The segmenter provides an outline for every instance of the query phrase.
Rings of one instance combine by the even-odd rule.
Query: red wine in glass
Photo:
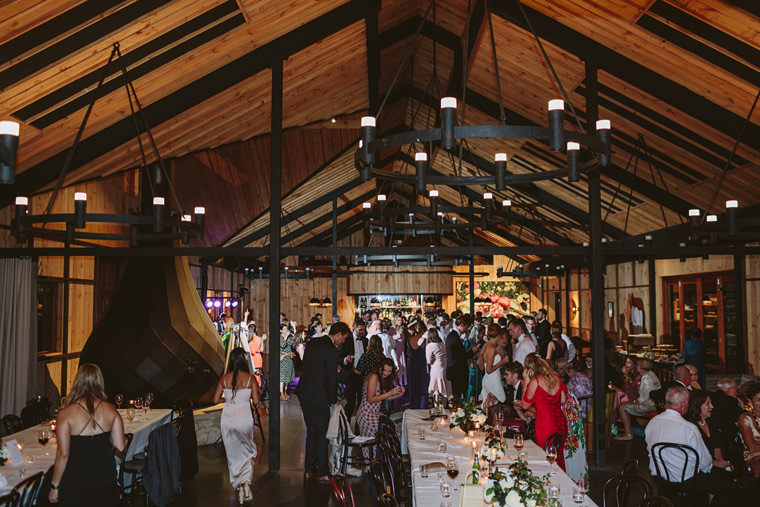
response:
[[[452,479],[455,479],[458,475],[459,471],[458,469],[454,469],[449,468],[447,471],[448,476]]]
[[[40,431],[38,435],[38,442],[43,446],[47,444],[49,440],[49,434],[44,431]]]

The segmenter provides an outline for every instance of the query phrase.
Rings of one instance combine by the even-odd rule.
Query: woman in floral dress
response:
[[[293,337],[290,331],[288,322],[284,321],[280,327],[280,390],[281,392],[280,399],[284,401],[288,400],[287,388],[290,382],[294,381],[295,375],[295,371],[293,359],[295,354],[292,349]]]
[[[381,402],[385,400],[392,400],[398,398],[404,394],[404,389],[401,385],[393,387],[393,382],[395,375],[395,365],[392,359],[384,358],[377,369],[369,374],[363,385],[362,394],[362,400],[356,412],[356,417],[361,436],[374,437],[378,427]],[[365,460],[370,458],[370,449],[365,448],[363,451]]]

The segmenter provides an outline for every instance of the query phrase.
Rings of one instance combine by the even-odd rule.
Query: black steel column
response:
[[[62,312],[63,319],[65,323],[62,330],[62,336],[61,349],[62,355],[60,394],[62,398],[67,395],[68,378],[68,369],[69,341],[70,335],[69,331],[70,325],[70,288],[71,287],[70,280],[70,268],[71,256],[67,253],[63,258],[64,263],[63,270],[63,292],[64,296]],[[67,252],[71,248],[67,239],[65,246]]]
[[[470,314],[474,319],[475,315],[475,305],[474,298],[475,300],[474,275],[474,255],[471,255],[470,258],[469,272],[470,302]],[[471,248],[474,244],[474,227],[470,227],[469,245]],[[438,219],[438,217],[434,217],[434,219]]]
[[[593,401],[594,447],[597,467],[602,468],[606,467],[606,385],[604,371],[604,345],[605,333],[604,304],[604,262],[602,252],[602,227],[600,169],[593,169],[588,176],[589,212],[591,224],[590,251],[591,327],[591,348],[593,360]],[[587,111],[587,130],[593,130],[598,116],[597,69],[595,64],[586,61]]]
[[[271,127],[270,182],[270,232],[269,329],[269,404],[269,472],[277,472],[280,467],[280,404],[279,379],[280,375],[279,348],[280,278],[281,184],[282,140],[283,61],[278,59],[273,63],[272,72]]]
[[[653,257],[648,260],[648,275],[649,297],[649,332],[654,338],[654,345],[658,344],[657,327],[657,316],[659,312],[656,306],[656,296],[657,292],[656,281],[656,261]]]
[[[200,298],[204,308],[206,308],[206,304],[208,289],[208,265],[205,260],[201,260],[201,291]]]
[[[332,255],[332,313],[333,317],[337,315],[337,255]],[[338,225],[337,202],[337,198],[333,198],[332,217],[332,246],[337,247],[337,231]]]
[[[571,274],[572,270],[568,268],[565,273],[565,328],[568,336],[571,336],[570,330],[571,316],[570,292],[571,280]],[[580,357],[580,350],[577,350],[576,357]]]
[[[740,362],[740,367],[745,368],[748,352],[748,341],[744,330],[747,329],[747,318],[746,277],[746,257],[742,247],[737,247],[737,252],[734,256],[734,280],[736,295],[736,309],[737,313],[736,320],[736,334],[737,340],[742,340],[742,356]],[[724,338],[724,348],[725,346],[725,336]]]

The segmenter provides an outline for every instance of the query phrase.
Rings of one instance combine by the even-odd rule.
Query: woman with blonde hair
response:
[[[125,441],[123,421],[115,407],[107,401],[102,373],[97,364],[85,363],[80,365],[66,402],[66,407],[58,412],[56,429],[57,449],[48,500],[52,503],[68,506],[95,505],[104,506],[115,506],[120,498],[113,449],[122,452],[125,447]]]
[[[535,428],[535,441],[540,447],[544,448],[550,436],[559,433],[561,437],[557,444],[557,463],[565,471],[564,456],[564,443],[567,432],[567,421],[561,406],[567,401],[567,388],[561,381],[556,373],[545,359],[532,352],[525,359],[523,374],[523,383],[524,389],[522,401],[522,408],[526,410],[534,406],[536,411]]]

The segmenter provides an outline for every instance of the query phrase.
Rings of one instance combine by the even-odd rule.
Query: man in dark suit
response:
[[[362,387],[361,382],[361,374],[357,373],[356,366],[361,357],[367,349],[368,345],[368,341],[366,337],[366,323],[361,319],[356,319],[353,324],[353,331],[350,337],[344,341],[339,350],[339,357],[341,365],[341,371],[339,377],[339,382],[345,384],[347,402],[345,408],[346,417],[350,420],[361,396]]]
[[[480,344],[476,345],[467,352],[462,341],[467,337],[467,333],[472,325],[472,317],[468,314],[463,314],[458,316],[455,322],[455,328],[450,332],[445,341],[446,347],[446,377],[451,383],[453,396],[464,397],[467,391],[468,383],[468,359],[478,352]]]
[[[548,345],[552,340],[551,331],[551,325],[546,318],[547,313],[545,309],[538,309],[537,316],[537,323],[535,329],[535,333],[538,343],[538,348],[540,356],[545,358],[546,356]]]
[[[318,480],[325,483],[329,482],[329,473],[327,455],[328,442],[326,437],[330,414],[330,406],[337,403],[337,381],[339,365],[338,349],[350,334],[350,330],[345,323],[339,322],[330,327],[330,335],[314,338],[307,343],[304,354],[302,372],[296,392],[301,406],[307,430],[305,456],[305,478]]]

